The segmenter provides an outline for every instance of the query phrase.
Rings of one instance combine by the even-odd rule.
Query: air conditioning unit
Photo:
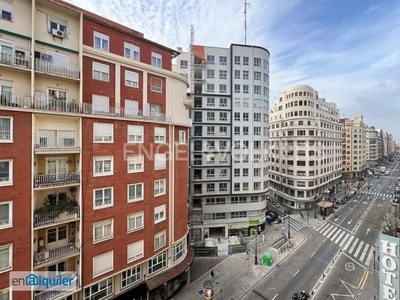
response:
[[[60,38],[64,37],[64,32],[60,30],[56,29],[53,28],[52,30],[52,34],[53,36],[62,37]]]

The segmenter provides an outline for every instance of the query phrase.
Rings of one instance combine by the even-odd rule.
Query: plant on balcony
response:
[[[75,196],[71,193],[71,194],[68,198],[65,193],[61,193],[56,204],[52,203],[52,201],[47,196],[44,200],[42,204],[39,208],[35,210],[35,214],[39,214],[51,212],[59,212],[57,213],[67,212],[72,210],[76,207],[78,206],[78,202],[75,200]],[[61,196],[61,195],[65,195],[66,196]]]

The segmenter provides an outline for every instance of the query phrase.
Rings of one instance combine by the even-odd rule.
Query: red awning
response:
[[[204,50],[204,46],[194,45],[193,46],[193,52],[196,57],[201,60],[201,64],[204,65],[208,64],[207,63],[207,59],[206,61]]]
[[[188,251],[185,259],[180,263],[167,271],[153,277],[152,277],[146,281],[147,286],[150,291],[155,289],[167,282],[180,275],[192,265],[194,257],[194,250],[190,247],[188,247]]]

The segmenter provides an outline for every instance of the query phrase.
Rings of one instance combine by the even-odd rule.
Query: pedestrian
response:
[[[265,234],[263,232],[262,236],[262,240],[264,243],[265,239]]]
[[[213,281],[214,279],[214,273],[213,268],[210,273],[210,274],[212,278]]]

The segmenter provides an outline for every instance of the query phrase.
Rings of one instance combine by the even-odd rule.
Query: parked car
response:
[[[276,212],[271,212],[266,218],[267,222],[271,225],[273,221],[274,222],[279,216],[280,215]]]

